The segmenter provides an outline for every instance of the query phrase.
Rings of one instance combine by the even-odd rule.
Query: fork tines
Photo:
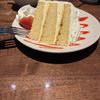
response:
[[[28,34],[28,30],[22,28],[12,27],[11,28],[11,32],[15,34],[21,35],[24,34],[22,35]]]
[[[0,32],[1,34],[4,33],[16,34],[20,35],[24,35],[28,34],[29,31],[25,29],[16,27],[6,26],[8,27],[0,27]]]

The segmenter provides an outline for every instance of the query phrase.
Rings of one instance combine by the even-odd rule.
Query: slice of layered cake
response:
[[[30,38],[38,42],[50,45],[52,44],[62,46],[67,46],[71,43],[75,42],[79,36],[79,19],[78,21],[79,14],[78,10],[70,3],[69,2],[51,1],[40,1],[37,6],[36,11],[35,9],[34,19],[33,21],[31,30],[29,34],[29,38]]]

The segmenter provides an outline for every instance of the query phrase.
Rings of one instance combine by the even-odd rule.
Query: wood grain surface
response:
[[[2,39],[3,43],[9,39],[9,42],[13,40],[14,44],[15,45],[10,47],[4,48],[0,48],[0,100],[100,100],[100,42],[98,41],[90,47],[84,50],[68,54],[58,54],[60,55],[54,54],[50,54],[33,50],[29,49],[31,48],[26,47],[17,41],[14,37],[14,36],[6,34],[7,35],[0,35],[0,39],[1,41]],[[0,0],[0,26],[4,26],[11,25],[14,19],[18,9],[19,8],[15,5],[13,0]],[[93,15],[100,21],[100,5],[94,5],[82,4],[77,0],[75,0],[73,3],[77,6]]]

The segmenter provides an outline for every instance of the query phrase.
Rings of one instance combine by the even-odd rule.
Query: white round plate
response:
[[[84,28],[81,28],[81,31],[86,31],[90,32],[88,34],[84,34],[84,36],[82,33],[81,37],[86,38],[84,39],[79,41],[78,40],[76,44],[81,44],[79,45],[66,47],[62,49],[47,48],[43,47],[45,48],[40,48],[38,44],[37,46],[36,44],[25,41],[26,38],[18,35],[15,35],[15,38],[20,42],[26,46],[36,50],[45,52],[54,53],[66,53],[78,51],[86,48],[92,45],[93,44],[99,39],[100,35],[100,24],[98,20],[93,16],[87,12],[82,10],[78,10],[80,11],[80,17],[88,17],[87,19],[79,23],[82,24],[88,24],[88,26]],[[18,21],[16,17],[12,25],[12,26],[17,27],[21,27],[18,23]],[[31,42],[33,41],[31,40],[30,40]]]

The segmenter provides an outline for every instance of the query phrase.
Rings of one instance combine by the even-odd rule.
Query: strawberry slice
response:
[[[31,29],[33,18],[34,17],[30,16],[28,17],[24,17],[19,20],[19,24],[23,27],[29,30]]]

